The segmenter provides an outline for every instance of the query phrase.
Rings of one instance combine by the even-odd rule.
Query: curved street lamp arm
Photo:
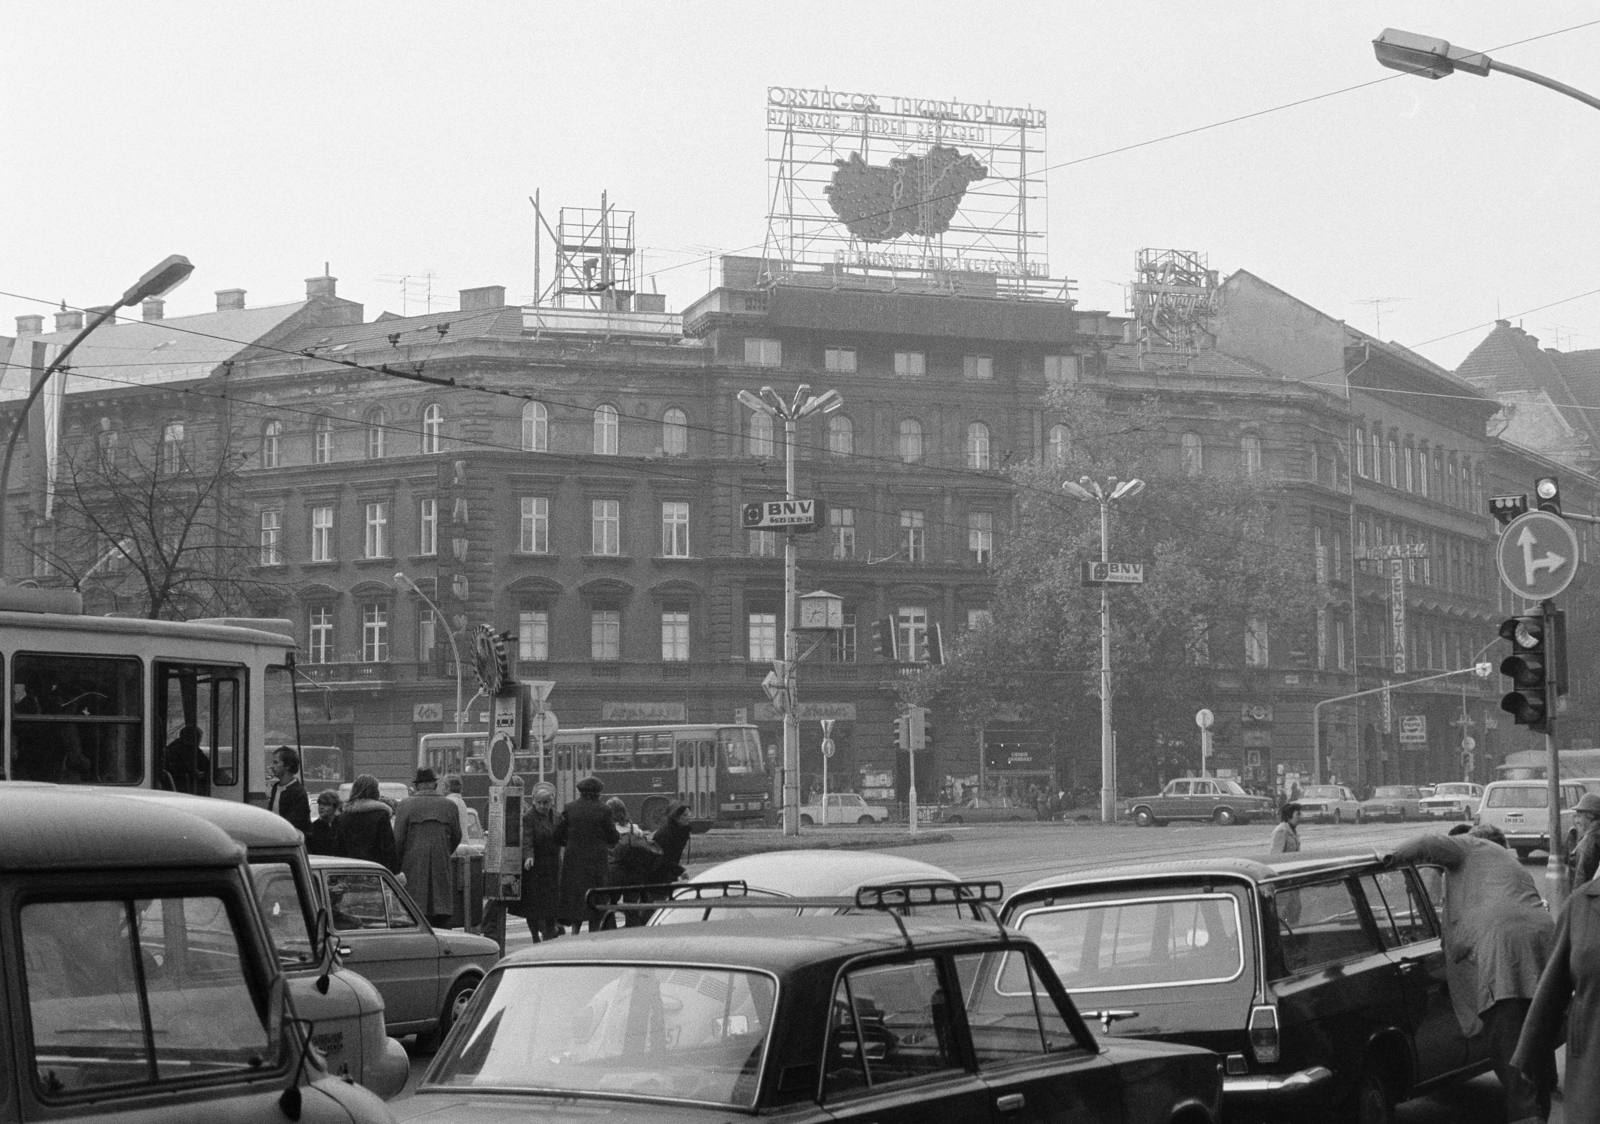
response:
[[[1600,109],[1600,99],[1566,84],[1538,73],[1494,60],[1487,59],[1489,70],[1502,72],[1547,88],[1575,99],[1593,108]]]

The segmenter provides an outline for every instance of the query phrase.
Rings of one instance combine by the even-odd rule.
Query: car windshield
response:
[[[1400,798],[1414,795],[1413,790],[1402,786],[1379,786],[1374,793],[1374,798]]]
[[[314,963],[313,943],[308,921],[297,886],[293,868],[286,862],[251,861],[250,867],[261,910],[280,963],[288,968]]]
[[[1175,896],[1127,903],[1112,902],[1028,911],[1012,922],[1041,946],[1068,992],[1142,988],[1233,979],[1244,968],[1237,899],[1226,893]],[[1008,985],[1002,977],[1002,990],[1019,990],[1026,985],[1019,977]]]
[[[1312,786],[1303,790],[1302,799],[1341,799],[1341,793],[1337,787],[1325,786]]]
[[[1230,795],[1248,795],[1242,787],[1237,782],[1230,780],[1220,780],[1217,782],[1222,793]]]
[[[1463,783],[1447,783],[1436,786],[1434,794],[1436,796],[1471,794],[1471,785]]]
[[[741,1109],[753,1109],[776,1002],[776,981],[754,971],[667,964],[537,964],[514,966],[492,974],[481,989],[467,1025],[460,1027],[428,1072],[424,1085],[452,1088],[486,1088],[574,1095],[628,1096],[692,1102]]]

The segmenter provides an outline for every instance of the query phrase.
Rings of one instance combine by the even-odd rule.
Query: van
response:
[[[1514,849],[1520,859],[1526,860],[1534,849],[1549,849],[1548,816],[1548,780],[1510,780],[1492,782],[1486,787],[1475,819],[1476,823],[1493,825],[1503,831],[1508,846]],[[1580,781],[1564,780],[1560,784],[1561,813],[1558,833],[1565,839],[1567,853],[1577,841],[1572,810],[1587,790]]]
[[[0,1121],[118,1121],[140,1124],[200,1124],[204,1121],[301,1121],[307,1124],[392,1124],[393,1114],[372,1092],[328,1073],[301,1022],[257,900],[242,846],[216,826],[165,803],[133,801],[71,787],[0,782],[0,1038],[7,1064],[0,1066]]]

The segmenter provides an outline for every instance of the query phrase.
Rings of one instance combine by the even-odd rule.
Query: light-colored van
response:
[[[1549,849],[1548,817],[1548,786],[1545,780],[1495,781],[1486,787],[1476,817],[1477,824],[1493,824],[1504,833],[1508,844],[1524,861],[1534,849]],[[1586,792],[1585,785],[1576,781],[1567,780],[1560,783],[1561,814],[1558,835],[1565,840],[1568,852],[1576,841],[1572,809]]]

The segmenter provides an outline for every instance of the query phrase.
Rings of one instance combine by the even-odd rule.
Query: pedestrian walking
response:
[[[1600,866],[1600,794],[1586,793],[1574,808],[1575,825],[1580,833],[1568,863],[1569,893],[1590,881]]]
[[[465,843],[469,837],[471,813],[463,795],[463,782],[458,774],[446,774],[440,781],[443,794],[457,809],[462,842]]]
[[[391,821],[392,813],[388,804],[381,800],[378,779],[370,774],[362,774],[353,783],[350,799],[341,810],[334,827],[336,852],[341,856],[380,863],[394,873],[400,873],[400,865]]]
[[[455,805],[436,791],[437,777],[431,767],[417,769],[413,784],[414,794],[400,804],[395,813],[394,837],[407,890],[433,926],[450,928],[454,906],[451,855],[461,840],[460,817]]]
[[[1467,1037],[1480,1037],[1505,1092],[1509,1121],[1545,1121],[1556,1077],[1553,1053],[1536,1034],[1520,1054],[1518,1044],[1553,943],[1554,925],[1532,878],[1506,846],[1502,832],[1491,825],[1481,825],[1459,835],[1424,834],[1405,841],[1392,852],[1395,862],[1433,864],[1445,868],[1444,946],[1448,989],[1460,1027]],[[1572,1115],[1569,1108],[1568,1120],[1597,1119],[1596,1115]]]
[[[641,827],[632,821],[625,804],[620,798],[612,797],[605,801],[619,835],[619,841],[611,847],[608,862],[608,884],[615,886],[637,886],[654,884],[658,879],[662,851]],[[648,915],[641,910],[623,911],[621,924],[625,927],[639,927],[648,920]],[[648,894],[634,891],[628,893],[619,900],[635,904],[648,900]],[[601,927],[607,929],[619,927],[617,913],[606,914]]]
[[[1566,1047],[1565,1075],[1562,1088],[1564,1119],[1575,1122],[1600,1120],[1600,882],[1592,880],[1578,885],[1557,920],[1554,949],[1540,979],[1511,1062],[1526,1083],[1538,1084],[1564,1034]]]
[[[1302,850],[1297,828],[1301,821],[1301,808],[1298,803],[1288,802],[1280,808],[1280,823],[1274,827],[1271,835],[1269,853],[1294,853]]]
[[[658,875],[659,883],[666,884],[677,881],[685,873],[682,858],[692,833],[690,825],[690,807],[685,803],[676,800],[669,805],[662,824],[651,837],[661,851],[661,860]]]
[[[587,908],[585,898],[589,890],[607,885],[610,847],[619,841],[620,837],[610,812],[599,800],[604,785],[597,777],[587,777],[577,783],[579,798],[566,804],[557,821],[555,839],[564,849],[560,873],[559,920],[577,934],[587,920],[592,932],[599,925],[600,914]]]
[[[539,782],[531,790],[521,822],[524,859],[520,898],[507,906],[508,912],[524,918],[535,942],[553,939],[559,932],[559,902],[562,847],[556,840],[555,788],[547,782]]]
[[[333,856],[339,854],[336,837],[336,824],[341,805],[340,798],[336,790],[325,790],[317,796],[317,818],[312,821],[305,837],[307,853]]]
[[[268,809],[288,820],[303,834],[309,830],[311,823],[310,805],[304,785],[299,776],[301,763],[298,751],[287,745],[280,745],[273,753],[267,768],[273,779],[268,795]]]

